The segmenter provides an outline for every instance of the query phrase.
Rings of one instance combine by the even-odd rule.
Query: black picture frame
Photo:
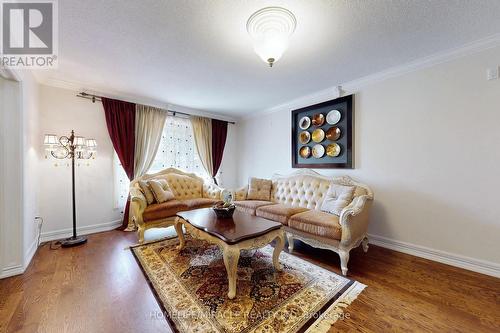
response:
[[[291,111],[292,112],[291,123],[292,136],[291,138],[292,168],[347,168],[345,169],[354,168],[353,154],[354,144],[353,146],[354,128],[354,95],[349,95]],[[299,140],[300,131],[304,131],[299,126],[299,122],[302,117],[307,116],[312,119],[313,114],[322,113],[325,117],[330,110],[339,110],[341,114],[341,119],[337,124],[333,125],[328,124],[325,119],[324,125],[318,126],[311,124],[307,131],[312,135],[312,130],[320,128],[325,131],[332,126],[338,126],[341,130],[341,135],[339,139],[335,141],[331,141],[326,138],[318,144],[323,144],[325,151],[328,144],[335,142],[340,146],[341,150],[340,154],[335,157],[325,155],[319,159],[312,156],[308,158],[304,158],[300,156],[299,151],[302,146],[309,146],[312,152],[312,148],[316,143],[311,139],[309,143],[305,144],[301,144]]]

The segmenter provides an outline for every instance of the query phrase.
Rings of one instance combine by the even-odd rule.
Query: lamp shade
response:
[[[50,147],[53,146],[58,145],[59,143],[57,135],[49,134],[45,134],[44,136],[44,140],[43,144]]]
[[[97,144],[95,139],[87,139],[86,142],[86,147],[90,150],[96,150]]]
[[[73,144],[78,147],[84,147],[86,145],[86,141],[84,137],[79,136],[75,136],[74,139]]]

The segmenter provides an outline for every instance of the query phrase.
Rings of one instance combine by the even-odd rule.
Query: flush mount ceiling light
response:
[[[284,8],[278,7],[267,7],[259,10],[250,16],[247,22],[247,31],[253,40],[254,50],[270,67],[279,60],[288,46],[289,39],[296,27],[296,19],[292,12]]]

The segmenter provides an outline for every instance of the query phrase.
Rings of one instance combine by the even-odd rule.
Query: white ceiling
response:
[[[43,83],[61,81],[104,93],[110,91],[236,117],[275,106],[295,98],[420,58],[469,43],[500,32],[500,1],[496,0],[409,0],[405,1],[371,0],[301,0],[280,1],[196,0],[159,1],[145,0],[65,0],[59,2],[59,69],[36,73]],[[268,5],[280,5],[292,11],[297,16],[297,29],[292,38],[290,47],[275,67],[269,68],[253,51],[245,26],[247,18],[255,11]]]

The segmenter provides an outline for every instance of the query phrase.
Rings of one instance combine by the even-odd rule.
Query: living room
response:
[[[500,69],[500,5],[499,1],[149,1],[45,1],[29,3],[3,0],[0,78],[0,332],[242,332],[253,331],[290,332],[387,331],[492,332],[500,330],[500,233],[498,196],[500,155],[494,144],[499,141]]]

